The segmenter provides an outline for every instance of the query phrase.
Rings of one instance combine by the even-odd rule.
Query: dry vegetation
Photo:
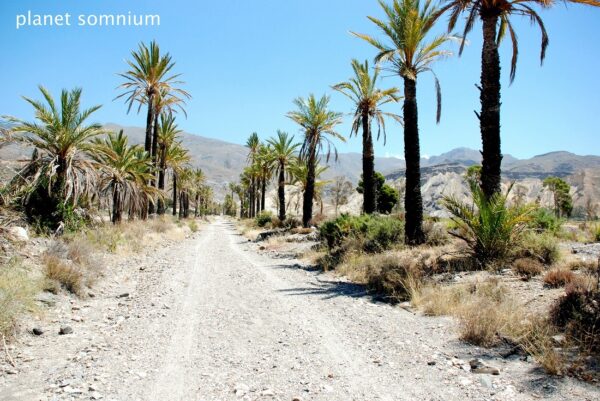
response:
[[[118,225],[102,224],[95,227],[88,227],[76,233],[67,233],[61,237],[47,240],[50,244],[45,252],[39,257],[30,259],[31,265],[26,265],[18,259],[14,258],[0,268],[0,334],[10,338],[15,331],[21,315],[34,310],[36,296],[41,291],[58,293],[62,290],[79,297],[85,297],[98,279],[104,274],[104,255],[115,254],[123,256],[149,249],[163,244],[165,239],[175,241],[184,239],[189,233],[200,229],[199,222],[191,220],[184,224],[169,216],[163,217],[144,222],[140,221],[124,222]]]

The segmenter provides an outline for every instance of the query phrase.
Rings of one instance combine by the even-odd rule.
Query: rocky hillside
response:
[[[600,205],[600,156],[580,156],[568,152],[560,151],[536,156],[530,159],[519,160],[510,155],[505,155],[503,161],[503,172],[506,183],[516,181],[525,188],[526,198],[533,201],[539,197],[550,199],[548,194],[544,194],[541,182],[545,177],[553,175],[565,178],[572,185],[576,206],[582,207],[589,198]],[[218,197],[225,193],[228,183],[237,180],[246,163],[247,149],[242,145],[205,137],[189,133],[182,133],[182,139],[185,147],[189,149],[192,157],[192,166],[203,168]],[[422,159],[422,187],[425,205],[429,212],[439,211],[439,199],[447,194],[467,196],[467,189],[464,184],[462,177],[467,167],[481,162],[481,155],[479,151],[467,148],[458,148],[437,156]],[[358,182],[362,168],[361,153],[341,153],[337,160],[330,159],[329,168],[324,175],[325,180],[343,176],[354,184]],[[28,158],[31,151],[21,146],[13,144],[0,149],[0,175],[2,179],[8,178],[17,166],[16,161]],[[405,162],[397,158],[377,157],[376,162],[376,169],[384,173],[390,182],[401,180],[404,175]],[[133,143],[143,143],[145,132],[141,127],[124,127],[114,124],[107,124],[106,127],[115,131],[123,129]],[[359,199],[351,201],[351,205],[360,205]]]

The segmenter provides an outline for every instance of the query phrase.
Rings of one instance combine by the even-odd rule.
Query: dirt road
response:
[[[315,400],[467,400],[593,399],[598,393],[597,388],[566,380],[549,379],[535,370],[535,364],[518,358],[504,359],[494,356],[493,352],[466,346],[457,340],[452,321],[444,318],[425,318],[398,307],[373,302],[360,287],[337,280],[333,276],[302,269],[295,260],[273,259],[255,252],[254,246],[237,233],[229,220],[220,219],[205,225],[194,237],[151,255],[130,259],[116,269],[115,277],[104,284],[95,298],[63,305],[42,337],[29,336],[17,353],[20,372],[0,377],[0,399],[6,401],[93,399],[122,401]],[[473,374],[467,370],[467,361],[479,357],[502,371],[499,376]],[[72,335],[58,336],[55,329],[68,320],[75,330]]]

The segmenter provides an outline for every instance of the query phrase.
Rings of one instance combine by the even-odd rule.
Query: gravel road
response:
[[[30,335],[14,348],[18,371],[0,375],[0,399],[9,401],[102,399],[112,401],[325,400],[529,400],[533,399],[586,400],[598,399],[598,388],[566,379],[551,379],[540,373],[535,364],[517,357],[502,360],[492,351],[466,346],[457,340],[453,320],[446,318],[427,318],[398,307],[373,302],[360,287],[347,283],[332,276],[301,268],[296,260],[271,258],[257,253],[255,247],[236,232],[232,222],[218,218],[190,238],[156,252],[127,260],[114,269],[114,277],[99,285],[98,295],[91,299],[61,302],[54,315],[46,317],[46,333],[41,336]],[[468,360],[479,358],[501,370],[498,376],[475,374],[469,371]],[[67,321],[74,328],[74,334],[58,336],[58,328]]]

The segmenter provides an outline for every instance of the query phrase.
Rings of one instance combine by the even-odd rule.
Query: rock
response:
[[[274,391],[270,389],[266,389],[261,392],[261,396],[267,396],[274,397],[275,395]]]
[[[480,383],[483,387],[491,389],[493,388],[493,384],[491,379],[490,376],[486,375],[482,375],[479,379]]]
[[[73,329],[69,326],[62,326],[59,331],[59,335],[64,335],[71,334],[73,333]]]
[[[429,361],[427,364],[430,366],[432,366],[436,365],[436,361]]]
[[[130,294],[129,292],[125,292],[120,294],[116,297],[119,298],[127,298],[131,295]]]
[[[42,292],[36,296],[36,301],[37,301],[46,305],[49,307],[54,307],[56,304],[56,296],[50,293],[46,292]]]
[[[13,226],[8,229],[8,233],[12,240],[21,242],[25,242],[29,241],[29,237],[27,232],[25,228],[17,226]]]
[[[474,359],[468,362],[471,368],[471,372],[477,374],[486,374],[499,375],[500,373],[499,369],[492,367],[486,365],[482,360],[478,359]]]
[[[552,336],[552,341],[556,344],[554,345],[560,346],[564,345],[565,341],[566,340],[564,335],[560,334],[558,335],[556,335]]]
[[[38,327],[34,327],[32,330],[32,333],[37,336],[39,336],[43,334],[44,332],[42,328]]]
[[[294,397],[293,396],[292,401],[303,401],[301,397],[296,397],[298,396]]]

